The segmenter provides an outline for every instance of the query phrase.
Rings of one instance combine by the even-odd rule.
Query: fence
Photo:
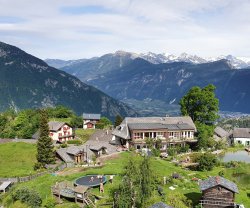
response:
[[[52,172],[50,171],[46,171],[42,172],[32,175],[21,177],[5,178],[0,178],[0,182],[9,181],[13,182],[11,183],[25,182],[29,181],[38,177],[46,174]]]

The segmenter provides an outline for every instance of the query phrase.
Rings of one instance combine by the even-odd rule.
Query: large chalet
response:
[[[192,120],[188,115],[184,117],[136,117],[134,118],[130,117],[126,117],[121,124],[117,127],[115,129],[112,133],[113,137],[112,139],[114,143],[124,145],[128,148],[133,146],[134,148],[139,149],[146,147],[146,138],[153,139],[161,139],[162,143],[162,150],[166,150],[168,147],[177,146],[175,145],[183,146],[187,143],[192,143],[197,142],[194,137],[194,133],[196,132],[196,127]]]

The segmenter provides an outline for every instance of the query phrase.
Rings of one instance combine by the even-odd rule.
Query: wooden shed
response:
[[[202,191],[202,199],[200,200],[200,204],[205,208],[231,208],[236,207],[235,200],[235,193],[239,193],[238,189],[236,184],[222,177],[218,176],[214,177],[211,177],[206,180],[204,180],[199,183],[201,191]]]

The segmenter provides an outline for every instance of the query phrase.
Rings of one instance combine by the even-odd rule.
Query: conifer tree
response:
[[[153,187],[153,174],[152,170],[150,166],[150,158],[146,156],[144,156],[142,161],[140,165],[140,182],[139,186],[140,190],[139,195],[140,193],[139,199],[141,202],[142,206],[143,206],[147,199],[151,197],[154,188]]]
[[[39,134],[40,132],[39,138],[37,144],[37,160],[43,167],[47,164],[51,164],[55,162],[55,157],[53,149],[53,143],[49,135],[48,116],[46,111],[45,110],[41,110],[40,113],[40,117]]]

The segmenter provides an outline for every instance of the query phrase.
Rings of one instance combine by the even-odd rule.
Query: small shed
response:
[[[0,182],[0,192],[4,192],[4,194],[11,185],[13,183],[10,181],[3,181],[5,182]]]
[[[200,181],[199,185],[202,192],[202,199],[200,200],[200,204],[201,204],[203,208],[224,208],[222,207],[232,208],[236,206],[235,201],[235,194],[239,192],[236,184],[222,177],[218,176],[214,177],[211,177],[205,180],[201,181]]]

